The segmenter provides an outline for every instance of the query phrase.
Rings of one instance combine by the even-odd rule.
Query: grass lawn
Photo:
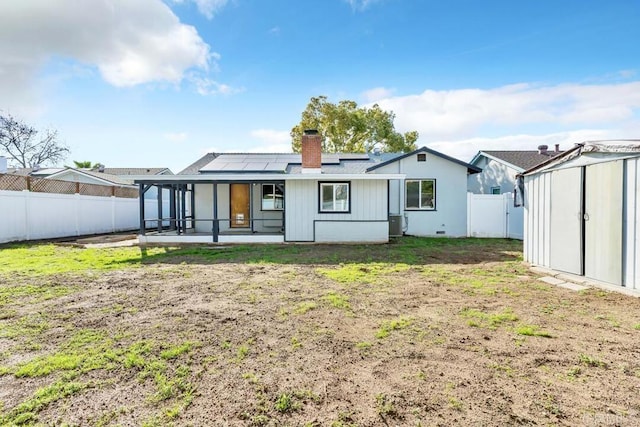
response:
[[[521,242],[495,239],[423,239],[406,237],[386,245],[248,245],[221,247],[87,249],[49,244],[0,246],[0,426],[29,425],[108,426],[220,425],[275,426],[328,426],[571,425],[637,425],[640,415],[640,300],[598,290],[575,292],[541,283],[521,262]]]

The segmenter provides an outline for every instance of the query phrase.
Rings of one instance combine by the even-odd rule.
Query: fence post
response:
[[[30,232],[31,234],[30,225],[30,217],[29,219],[30,206],[31,192],[28,190],[26,190],[22,192],[24,196],[24,208],[25,230],[25,236],[26,240],[30,240]]]
[[[31,177],[29,176],[26,177],[26,181],[27,191],[29,191],[30,193],[31,189]]]
[[[466,232],[467,237],[471,237],[471,225],[472,205],[472,194],[471,192],[467,192],[467,222],[466,220],[467,226],[467,234]]]
[[[111,201],[111,216],[112,232],[116,232],[116,216],[117,200],[114,194],[114,188],[116,187],[112,187],[112,196],[110,197]]]

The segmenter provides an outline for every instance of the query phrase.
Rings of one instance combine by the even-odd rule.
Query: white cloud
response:
[[[198,11],[208,19],[212,19],[228,2],[228,0],[190,0],[197,5]],[[185,3],[185,0],[173,0],[173,3],[177,4],[181,4]]]
[[[197,74],[193,74],[188,77],[191,82],[195,87],[197,92],[201,95],[205,96],[210,95],[229,95],[244,92],[245,88],[237,88],[218,82],[214,80]]]
[[[345,1],[351,6],[352,10],[357,11],[362,11],[366,9],[372,4],[381,1],[379,0],[343,0]]]
[[[288,143],[290,144],[291,140],[290,131],[282,131],[270,129],[257,129],[251,131],[250,134],[251,137],[258,139],[271,144],[277,144]]]
[[[394,89],[390,89],[382,87],[376,87],[363,92],[361,96],[366,102],[373,103],[379,100],[391,97],[395,91]]]
[[[639,121],[635,111],[640,108],[640,81],[623,83],[594,85],[569,84],[549,85],[518,84],[489,89],[464,89],[445,91],[426,90],[420,94],[385,98],[377,101],[381,108],[396,112],[396,128],[401,131],[418,130],[422,141],[469,139],[481,134],[513,134],[528,133],[535,128],[568,130],[598,127],[610,128],[614,125],[622,126],[626,121]]]
[[[160,0],[96,0],[79,3],[73,0],[0,1],[0,98],[7,102],[7,96],[18,100],[21,94],[28,93],[38,72],[48,61],[58,58],[70,59],[89,66],[96,67],[103,79],[114,86],[124,87],[153,82],[181,83],[187,70],[199,70],[203,74],[215,68],[218,57],[203,40],[193,26],[183,24],[167,5]]]
[[[259,145],[247,150],[247,152],[268,152],[287,153],[292,151],[291,144],[291,139],[289,131],[282,131],[270,129],[257,129],[250,132],[251,137],[260,141]]]
[[[277,35],[281,32],[279,31],[281,31],[279,26],[275,26],[268,30],[268,34]]]
[[[564,151],[572,147],[577,143],[590,140],[613,139],[624,137],[621,131],[601,129],[582,129],[570,131],[537,135],[531,134],[522,134],[506,135],[494,138],[484,137],[478,137],[456,140],[444,140],[432,142],[418,143],[418,145],[426,145],[430,148],[467,162],[471,160],[479,150],[536,150],[539,145],[547,145],[551,151],[555,149],[555,144],[559,144],[560,150]]]
[[[181,143],[187,140],[188,136],[188,133],[184,132],[171,132],[163,134],[163,137],[167,140],[171,142],[177,143]]]
[[[214,15],[228,3],[228,0],[194,0],[197,6],[200,13],[201,13],[209,19],[212,19]]]

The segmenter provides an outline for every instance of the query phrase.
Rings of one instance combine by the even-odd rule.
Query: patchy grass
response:
[[[339,309],[346,310],[351,310],[351,305],[350,305],[348,297],[342,294],[331,291],[321,298],[332,306]]]
[[[41,244],[35,245],[19,244],[5,246],[0,252],[0,274],[4,274],[49,275],[74,272],[102,271],[142,265],[143,257],[162,255],[167,253],[167,249],[159,248],[146,249],[144,255],[138,247],[130,247],[103,249],[81,249],[73,247],[50,244]]]
[[[405,317],[400,317],[400,318],[389,320],[382,323],[377,331],[375,335],[377,339],[382,339],[388,337],[392,331],[395,331],[405,329],[410,326],[413,320],[409,318]]]
[[[399,273],[407,271],[410,267],[408,264],[401,264],[377,263],[365,263],[343,264],[338,268],[332,269],[322,268],[316,269],[319,273],[331,279],[344,284],[374,284],[380,282],[381,277],[395,273]]]
[[[515,332],[519,335],[550,338],[553,336],[550,333],[540,330],[539,326],[533,325],[520,325],[515,328]]]
[[[599,359],[595,357],[587,355],[588,354],[580,354],[578,359],[580,363],[586,366],[591,367],[606,367],[606,363],[603,362]]]
[[[505,308],[502,312],[492,313],[487,313],[476,309],[466,308],[459,312],[461,316],[468,319],[467,324],[473,327],[485,327],[491,329],[495,329],[499,326],[507,322],[514,322],[518,320],[518,318],[513,312],[511,308]]]
[[[100,251],[40,244],[4,246],[0,253],[7,260],[5,249],[29,249],[39,261],[5,268],[0,274],[0,377],[1,384],[0,425],[139,425],[148,426],[236,424],[262,426],[288,425],[349,427],[371,425],[507,425],[512,424],[581,425],[585,413],[633,412],[626,395],[612,394],[610,384],[631,384],[640,377],[640,361],[627,357],[636,349],[637,300],[613,293],[573,292],[540,284],[521,262],[521,242],[486,239],[425,239],[406,237],[384,245],[253,245],[150,249],[104,249]],[[545,336],[552,331],[553,341],[528,338]]]

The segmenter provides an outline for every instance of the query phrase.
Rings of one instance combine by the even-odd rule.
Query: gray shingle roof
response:
[[[219,155],[215,153],[207,153],[199,159],[178,173],[178,175],[196,175],[200,172],[198,171],[216,158]]]
[[[483,151],[481,152],[499,159],[525,170],[532,168],[558,155],[563,153],[563,151],[548,151],[544,154],[540,154],[539,151]]]
[[[137,167],[131,168],[115,168],[105,167],[104,172],[109,174],[116,175],[157,175],[162,173],[168,170],[171,172],[168,168],[164,168],[160,167],[152,168]]]
[[[100,179],[107,181],[113,184],[120,185],[132,185],[132,181],[128,181],[110,173],[93,171],[89,170],[77,169],[78,172]],[[75,169],[70,169],[73,170]]]

